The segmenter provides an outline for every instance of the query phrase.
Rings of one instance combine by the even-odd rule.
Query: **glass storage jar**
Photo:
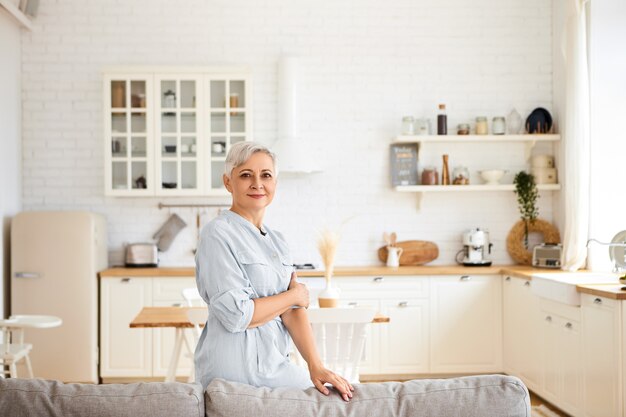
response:
[[[500,116],[501,117],[494,117],[492,120],[492,133],[495,135],[504,135],[506,131],[506,122],[504,117]]]
[[[461,124],[459,124],[457,128],[457,134],[460,135],[469,135],[470,131],[470,125],[465,123]]]
[[[404,116],[402,119],[402,134],[405,135],[414,135],[415,133],[415,121],[413,117],[411,116]]]
[[[477,136],[478,135],[487,135],[488,133],[488,126],[487,117],[476,117],[476,124],[475,128]]]
[[[439,183],[439,175],[436,168],[431,166],[425,168],[422,172],[421,179],[421,184],[424,185],[438,185]]]
[[[467,167],[463,166],[458,166],[454,168],[453,173],[453,177],[452,184],[455,185],[468,185],[470,184],[469,175],[469,171]]]

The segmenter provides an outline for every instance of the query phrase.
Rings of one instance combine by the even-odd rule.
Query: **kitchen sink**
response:
[[[540,297],[566,304],[576,306],[580,306],[581,302],[581,295],[576,289],[576,285],[589,284],[613,284],[618,283],[618,275],[606,273],[580,272],[582,273],[556,273],[536,274],[532,275],[531,286],[532,292]]]

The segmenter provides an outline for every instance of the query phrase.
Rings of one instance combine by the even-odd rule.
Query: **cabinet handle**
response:
[[[530,281],[526,281],[524,284],[524,286],[528,287],[529,286],[531,285]]]
[[[372,281],[377,282],[381,282],[383,281],[383,277],[376,277],[372,279],[374,280]]]
[[[571,324],[573,323],[567,322],[565,325],[566,328],[571,329],[573,325]]]
[[[462,281],[469,281],[471,280],[471,276],[465,275],[463,276],[461,276],[460,279]]]
[[[505,281],[511,281],[511,277],[509,276],[508,275],[505,279]]]
[[[408,302],[406,301],[402,301],[398,303],[398,307],[406,307],[408,306]]]
[[[545,320],[549,322],[553,321],[552,320],[552,317],[550,316],[546,316]]]
[[[594,300],[594,304],[602,304],[602,300],[599,298],[595,298]]]
[[[123,283],[129,283],[131,279],[129,278],[122,278],[121,281]]]
[[[39,273],[27,272],[15,272],[14,275],[15,278],[23,278],[27,279],[32,278],[40,278],[40,274]]]
[[[175,307],[182,307],[182,303],[173,303],[172,306]]]
[[[358,306],[358,302],[350,302],[349,301],[348,306],[354,307]]]

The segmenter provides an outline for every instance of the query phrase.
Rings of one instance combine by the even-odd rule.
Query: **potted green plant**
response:
[[[521,171],[516,174],[514,179],[515,191],[517,195],[518,206],[521,214],[521,218],[524,223],[524,241],[525,249],[528,249],[529,224],[530,225],[534,223],[538,216],[538,209],[536,203],[539,195],[534,176],[524,171]]]

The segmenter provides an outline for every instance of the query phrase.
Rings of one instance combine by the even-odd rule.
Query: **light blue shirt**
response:
[[[258,386],[275,387],[286,386],[302,388],[311,387],[312,383],[306,370],[290,362],[291,339],[279,316],[257,328],[248,328],[252,318],[254,309],[253,299],[275,295],[287,290],[293,268],[288,247],[282,235],[263,226],[264,235],[250,221],[227,209],[202,229],[196,256],[196,281],[200,295],[208,305],[209,315],[195,351],[195,363],[196,379],[205,388],[214,377]]]

